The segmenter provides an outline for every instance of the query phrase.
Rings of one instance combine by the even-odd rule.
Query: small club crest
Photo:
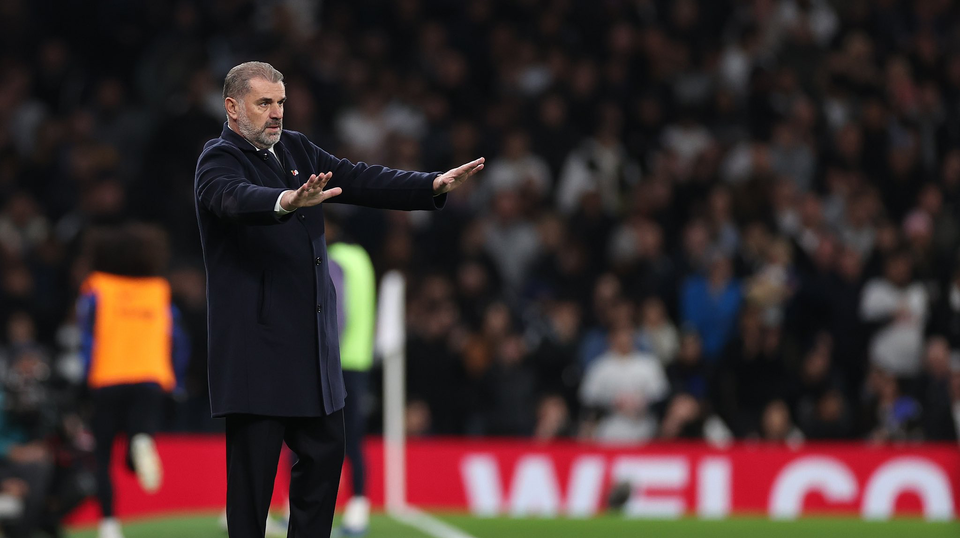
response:
[[[291,172],[293,176],[297,176],[299,172],[297,171],[299,170],[293,169],[295,170],[291,170]]]

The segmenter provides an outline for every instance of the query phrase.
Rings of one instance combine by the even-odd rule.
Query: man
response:
[[[248,62],[232,68],[225,78],[223,94],[227,121],[220,137],[207,143],[198,161],[195,184],[196,205],[208,282],[209,378],[212,415],[226,418],[227,462],[227,523],[232,538],[263,537],[282,442],[286,443],[298,458],[291,475],[289,538],[318,537],[330,534],[344,451],[344,385],[340,364],[335,290],[329,275],[321,203],[329,201],[393,209],[438,209],[445,203],[445,195],[483,167],[482,158],[441,174],[401,171],[337,159],[298,133],[281,129],[286,97],[282,74],[267,63]]]
[[[53,453],[44,438],[49,429],[44,416],[50,409],[49,380],[49,367],[41,351],[34,346],[25,346],[14,350],[14,355],[4,359],[8,362],[0,392],[0,488],[0,535],[15,538],[30,538],[41,528],[48,515],[47,502],[54,473]]]
[[[91,425],[95,440],[97,496],[103,516],[99,528],[98,538],[123,538],[121,527],[115,516],[114,489],[110,473],[115,438],[123,432],[129,439],[127,461],[145,492],[154,493],[160,488],[162,476],[161,462],[152,439],[162,420],[165,395],[174,391],[182,382],[189,359],[189,338],[181,327],[179,311],[171,301],[170,283],[162,276],[166,265],[167,239],[163,231],[152,226],[132,224],[115,231],[104,230],[95,237],[92,255],[93,272],[83,282],[77,304],[78,324],[81,328],[86,379],[94,404]]]
[[[369,501],[366,496],[366,465],[362,449],[366,418],[363,405],[368,386],[369,371],[372,365],[376,309],[376,276],[370,257],[362,246],[344,241],[339,222],[328,215],[325,226],[330,264],[331,277],[337,292],[341,363],[345,385],[350,396],[345,401],[344,411],[346,442],[346,455],[350,462],[352,491],[353,496],[346,506],[341,523],[341,534],[345,536],[361,536],[366,534],[369,521]]]
[[[913,277],[913,262],[909,252],[904,250],[891,253],[885,261],[883,275],[869,280],[864,287],[861,297],[860,310],[861,320],[875,330],[869,345],[870,364],[898,377],[914,380],[921,374],[923,363],[923,341],[929,302],[926,286]]]
[[[650,440],[656,433],[657,423],[653,408],[668,396],[670,386],[662,365],[655,355],[639,351],[634,343],[635,328],[628,324],[612,328],[610,335],[610,349],[590,364],[585,373],[580,389],[580,399],[584,408],[599,416],[593,431],[594,439],[605,442],[641,442]]]

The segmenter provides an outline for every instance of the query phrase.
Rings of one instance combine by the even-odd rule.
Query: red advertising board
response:
[[[479,515],[553,516],[586,517],[606,510],[606,499],[612,484],[627,483],[632,493],[623,508],[624,516],[668,518],[687,516],[721,518],[731,515],[761,515],[786,519],[812,514],[856,515],[874,520],[906,515],[938,520],[955,519],[960,510],[960,447],[953,445],[874,446],[860,443],[838,444],[807,444],[797,448],[765,444],[740,444],[721,450],[701,444],[658,444],[642,446],[601,446],[571,442],[539,444],[526,440],[420,439],[407,444],[407,500],[412,504],[430,509],[466,511]],[[118,465],[114,472],[118,482],[118,512],[123,517],[165,512],[220,509],[225,500],[225,469],[222,437],[164,437],[157,440],[165,471],[162,491],[150,497],[139,490],[133,478]],[[374,506],[383,506],[383,446],[378,438],[367,442],[369,495]],[[282,462],[274,501],[282,503],[288,479]],[[89,521],[99,514],[90,504],[76,512],[73,521]],[[346,468],[339,500],[349,496]]]
[[[922,515],[931,519],[953,519],[960,509],[960,449],[955,445],[917,445],[902,447],[883,447],[860,444],[811,444],[795,449],[783,445],[743,444],[721,450],[698,444],[649,445],[644,447],[601,447],[576,443],[541,445],[515,441],[449,441],[417,441],[408,446],[408,499],[412,504],[432,508],[462,510],[485,514],[589,516],[606,509],[605,500],[611,484],[624,482],[631,485],[632,494],[623,509],[626,516],[667,518],[687,515],[717,518],[733,514],[764,514],[777,518],[791,518],[806,514],[842,514],[884,519],[896,515]]]

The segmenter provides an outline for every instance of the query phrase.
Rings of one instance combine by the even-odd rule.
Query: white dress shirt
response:
[[[278,197],[275,204],[274,210],[277,215],[282,216],[290,213],[296,210],[287,210],[282,207],[280,203],[283,195],[287,191],[282,192]],[[276,154],[273,146],[269,146],[267,149],[277,160],[281,165],[282,168],[282,163],[280,163],[279,158]]]

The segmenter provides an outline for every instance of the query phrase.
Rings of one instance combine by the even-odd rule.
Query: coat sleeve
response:
[[[340,159],[328,153],[310,142],[306,141],[317,156],[318,169],[315,173],[333,172],[327,188],[341,187],[342,191],[340,195],[330,199],[329,202],[350,204],[385,209],[412,210],[433,210],[442,208],[446,200],[446,194],[433,196],[433,182],[440,172],[421,172],[397,170],[378,165],[371,165],[361,162],[355,164],[346,159]]]
[[[285,189],[260,186],[253,183],[244,176],[242,165],[236,157],[221,147],[214,146],[204,151],[198,162],[196,176],[196,194],[199,206],[213,214],[219,218],[249,225],[265,225],[281,223],[291,218],[292,213],[280,216],[274,211],[276,202]]]

